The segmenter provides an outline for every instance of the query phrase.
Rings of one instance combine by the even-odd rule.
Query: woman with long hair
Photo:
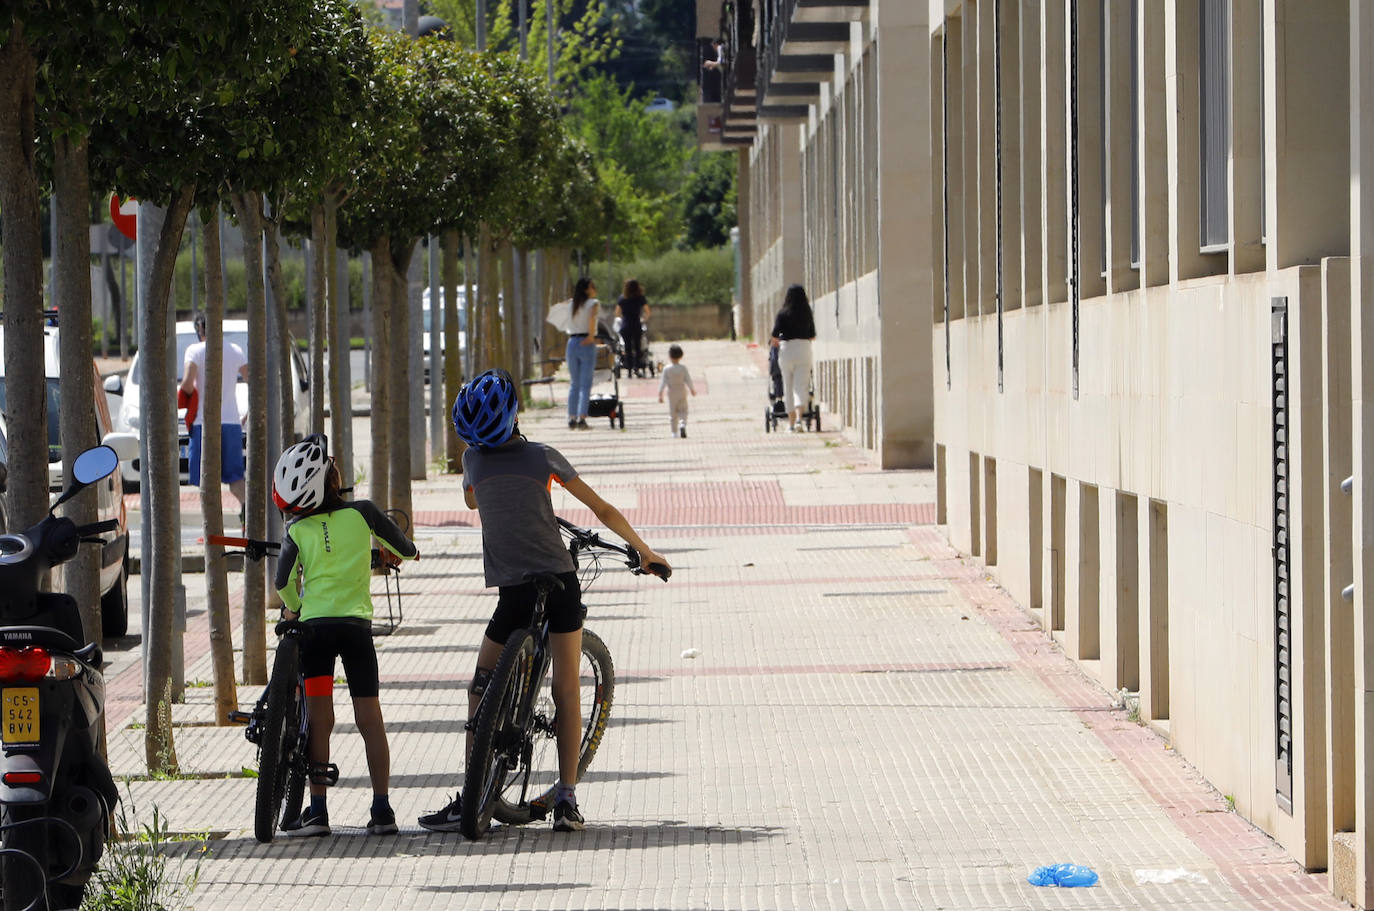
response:
[[[568,406],[568,425],[570,429],[588,429],[586,422],[595,365],[597,324],[600,306],[596,296],[596,285],[590,277],[583,277],[577,281],[572,299],[571,322],[575,330],[569,334],[565,355],[571,379]]]
[[[641,371],[644,367],[642,350],[643,322],[649,317],[650,311],[643,288],[635,278],[625,280],[622,294],[616,305],[615,315],[621,318],[620,332],[625,346],[626,362],[632,371]]]
[[[778,350],[778,361],[783,379],[783,400],[786,404],[791,420],[789,429],[794,433],[803,429],[802,416],[809,391],[812,360],[812,344],[816,335],[813,312],[803,285],[795,284],[787,289],[782,307],[776,317],[769,344]]]

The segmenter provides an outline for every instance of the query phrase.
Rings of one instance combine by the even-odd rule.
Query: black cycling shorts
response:
[[[486,638],[504,644],[514,630],[529,626],[538,591],[533,582],[500,587],[497,607],[486,629]],[[584,615],[577,572],[556,573],[564,588],[550,591],[545,602],[550,633],[572,633],[582,628]]]
[[[369,621],[343,618],[321,618],[304,621],[308,632],[301,643],[301,666],[303,675],[307,680],[318,677],[334,678],[335,657],[341,659],[351,698],[376,697],[379,693],[379,675],[377,658]]]

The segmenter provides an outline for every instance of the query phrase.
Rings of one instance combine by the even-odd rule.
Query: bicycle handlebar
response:
[[[279,554],[281,545],[277,542],[261,541],[239,536],[209,535],[206,543],[226,547],[242,547],[244,555],[253,560],[259,560],[266,556]]]
[[[654,561],[645,566],[641,565],[640,556],[634,547],[604,540],[594,531],[582,528],[560,517],[555,517],[560,526],[568,532],[572,538],[569,546],[575,558],[578,551],[590,548],[597,548],[614,552],[626,557],[626,565],[635,574],[647,574],[656,576],[666,582],[672,574],[671,567]]]

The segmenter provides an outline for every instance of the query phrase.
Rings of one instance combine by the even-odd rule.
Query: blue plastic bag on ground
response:
[[[1083,887],[1095,885],[1099,880],[1098,874],[1086,866],[1066,863],[1062,864],[1041,866],[1028,876],[1028,883],[1038,886]]]

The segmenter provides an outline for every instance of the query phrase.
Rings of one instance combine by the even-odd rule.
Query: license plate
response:
[[[39,693],[38,687],[21,687],[19,688],[4,688],[0,700],[3,704],[3,717],[0,721],[0,742],[7,744],[19,744],[36,743],[40,740]]]

